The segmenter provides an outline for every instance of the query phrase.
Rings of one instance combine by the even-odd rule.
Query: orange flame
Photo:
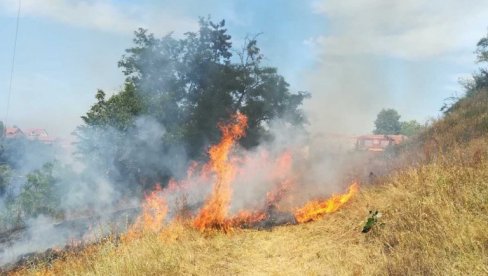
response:
[[[278,179],[279,182],[277,186],[266,194],[266,207],[277,203],[283,199],[287,195],[289,190],[293,187],[294,181],[290,178],[289,173],[292,168],[292,163],[293,159],[290,151],[285,151],[277,160],[271,176],[273,180]]]
[[[152,192],[145,196],[145,200],[142,206],[142,210],[141,214],[137,219],[131,230],[137,232],[144,231],[148,231],[157,232],[161,230],[168,211],[168,207],[165,200],[161,186],[158,184]]]
[[[210,197],[207,199],[205,204],[196,217],[194,221],[194,226],[201,231],[211,228],[220,229],[226,231],[230,230],[231,225],[226,219],[231,199],[232,190],[231,183],[236,174],[236,170],[229,160],[229,154],[235,143],[235,141],[245,135],[245,130],[247,126],[247,117],[241,113],[237,113],[233,118],[233,122],[228,124],[220,124],[219,127],[222,133],[222,139],[218,144],[211,147],[209,151],[210,159],[208,166],[213,173],[215,173],[216,177]]]
[[[248,227],[258,222],[265,220],[267,217],[266,213],[262,211],[258,212],[240,211],[242,212],[237,213],[235,216],[228,220],[231,227]]]
[[[303,223],[317,220],[325,214],[334,212],[340,208],[344,204],[350,200],[352,196],[353,196],[357,193],[359,189],[359,185],[357,183],[353,183],[348,189],[348,192],[344,194],[334,195],[330,198],[324,201],[317,201],[319,200],[309,202],[304,206],[300,208],[295,211],[295,218],[298,223]]]
[[[293,162],[295,157],[290,149],[286,151],[273,161],[268,159],[270,155],[265,151],[256,158],[247,156],[242,160],[233,158],[231,152],[237,140],[244,136],[247,125],[247,118],[244,114],[236,113],[228,124],[218,124],[222,134],[221,142],[209,148],[209,162],[203,166],[195,162],[189,167],[186,178],[180,181],[170,180],[164,192],[158,184],[154,191],[147,195],[142,208],[142,212],[135,224],[127,234],[127,237],[147,230],[158,232],[163,227],[168,209],[165,199],[166,195],[191,189],[196,184],[213,182],[212,189],[203,206],[192,221],[193,227],[201,231],[216,229],[228,232],[234,227],[252,227],[277,215],[285,213],[293,214],[297,223],[303,223],[316,220],[328,213],[335,212],[353,196],[358,192],[359,187],[358,183],[353,183],[346,193],[333,196],[325,200],[310,201],[301,208],[294,209],[296,202],[293,196],[297,184],[300,178],[300,172],[295,171]],[[238,177],[245,177],[249,170],[244,170],[238,166],[244,159],[244,164],[250,162],[256,165],[258,170],[260,166],[267,168],[265,180],[272,185],[270,190],[266,193],[262,207],[255,210],[242,210],[234,215],[229,217],[232,194],[232,183]],[[186,197],[183,196],[175,205],[181,204],[178,210],[174,214],[176,220],[185,221],[191,217],[191,211],[187,206]]]

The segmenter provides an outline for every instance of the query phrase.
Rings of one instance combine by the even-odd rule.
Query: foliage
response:
[[[362,231],[362,233],[367,233],[377,224],[378,220],[381,216],[381,215],[378,211],[372,212],[374,211],[369,211],[369,214],[365,224],[364,225]]]
[[[8,165],[4,164],[0,164],[0,198],[5,193],[8,185],[9,185],[12,174],[11,169]]]
[[[301,109],[302,101],[309,95],[304,92],[293,93],[289,91],[289,85],[276,69],[262,64],[264,57],[257,45],[257,38],[246,39],[244,47],[238,51],[232,48],[231,38],[225,27],[225,21],[214,23],[208,18],[201,18],[198,32],[187,32],[183,38],[177,39],[170,34],[158,39],[146,29],[140,29],[135,32],[134,47],[127,49],[119,65],[127,79],[124,89],[107,100],[103,91],[97,91],[97,101],[83,118],[84,124],[77,130],[80,138],[79,151],[84,158],[101,159],[101,163],[116,164],[116,169],[126,175],[135,175],[140,180],[146,177],[140,170],[144,165],[133,160],[131,152],[127,153],[126,141],[130,141],[136,120],[141,116],[151,117],[165,130],[160,149],[162,155],[169,155],[172,149],[182,146],[191,159],[206,158],[206,147],[220,138],[218,123],[229,119],[235,112],[245,113],[249,120],[249,127],[246,137],[240,141],[244,147],[255,147],[261,140],[270,138],[268,131],[270,121],[280,117],[290,126],[299,127],[306,121]],[[102,159],[108,155],[101,149],[106,129],[111,129],[117,131],[110,146],[116,154],[112,161]],[[162,178],[169,173],[161,166],[158,178]]]
[[[3,122],[4,121],[0,121],[0,139],[2,139],[4,137],[5,133],[5,126]]]
[[[60,203],[60,199],[56,190],[57,179],[54,175],[54,163],[46,163],[41,169],[33,171],[33,172],[27,175],[27,182],[22,188],[22,190],[18,198],[18,204],[25,217],[35,217],[42,214],[54,216],[58,213],[58,207]]]
[[[401,116],[400,116],[396,110],[392,109],[382,109],[377,116],[377,118],[375,121],[375,127],[374,134],[383,134],[387,135],[392,134],[399,134],[401,130],[401,125],[399,120]]]
[[[409,121],[404,121],[400,122],[400,130],[399,134],[405,135],[409,137],[415,136],[416,135],[420,133],[424,128],[422,125],[415,120],[411,120]]]

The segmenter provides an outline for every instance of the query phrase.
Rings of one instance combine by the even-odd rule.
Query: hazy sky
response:
[[[309,90],[313,99],[306,104],[314,130],[327,132],[358,133],[371,131],[376,114],[383,106],[397,109],[405,120],[414,119],[421,121],[437,116],[444,99],[462,91],[457,82],[459,78],[468,76],[475,70],[474,55],[475,44],[487,32],[488,4],[486,0],[459,1],[451,0],[419,1],[364,0],[350,1],[333,0],[307,1],[300,0],[240,1],[162,1],[22,0],[22,4],[15,71],[11,96],[9,125],[16,124],[23,128],[34,127],[46,128],[53,135],[66,136],[81,122],[80,118],[94,102],[94,95],[98,87],[112,94],[122,86],[123,76],[116,64],[126,48],[130,47],[133,31],[139,27],[144,27],[161,36],[174,30],[176,37],[187,31],[196,30],[198,17],[210,15],[216,20],[225,19],[236,47],[240,45],[246,35],[260,33],[259,42],[269,64],[278,67],[295,90]],[[0,119],[5,120],[6,106],[18,0],[0,0]]]

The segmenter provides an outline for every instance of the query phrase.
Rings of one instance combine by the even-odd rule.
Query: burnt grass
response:
[[[127,229],[127,226],[133,223],[140,211],[140,208],[131,208],[116,211],[106,216],[93,216],[67,220],[51,225],[57,233],[69,233],[67,240],[73,242],[66,244],[56,245],[45,250],[35,251],[20,255],[13,261],[0,266],[0,274],[4,274],[22,267],[28,267],[33,266],[39,263],[49,263],[61,257],[66,253],[77,252],[82,251],[86,246],[101,243],[109,238],[114,239],[118,239],[120,234]],[[4,232],[0,233],[0,253],[4,253],[17,242],[24,240],[28,240],[32,234],[32,230],[26,226],[22,225]],[[108,231],[97,233],[96,225],[101,225],[101,221],[109,226]],[[95,234],[95,239],[90,241],[84,241],[83,237],[90,233]]]

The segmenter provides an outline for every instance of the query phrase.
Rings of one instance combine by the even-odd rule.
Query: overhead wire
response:
[[[12,59],[11,63],[10,78],[8,91],[7,96],[7,102],[5,120],[5,125],[6,127],[9,119],[10,104],[12,88],[15,64],[16,51],[17,47],[17,42],[19,29],[19,25],[21,8],[21,0],[18,1],[18,6],[15,31],[14,43]]]

